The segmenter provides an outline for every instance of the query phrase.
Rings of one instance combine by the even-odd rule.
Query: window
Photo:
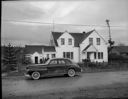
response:
[[[61,45],[64,45],[65,43],[65,39],[63,38],[61,38]]]
[[[72,64],[72,62],[71,61],[66,59],[65,62],[66,60],[66,64]]]
[[[64,58],[68,58],[73,59],[73,52],[63,52],[63,56]]]
[[[100,38],[95,39],[98,41],[96,41],[98,46],[99,44],[100,46]]]
[[[94,52],[94,59],[96,59],[96,52]]]
[[[70,37],[68,40],[68,44],[71,45],[72,45],[72,39]]]
[[[90,54],[92,53],[88,52],[87,53],[87,59],[90,59]]]
[[[67,57],[65,58],[70,58],[70,52],[67,52]]]
[[[103,52],[98,52],[98,59],[103,59]]]
[[[52,58],[55,58],[55,54],[52,54]]]
[[[71,52],[71,59],[73,59],[73,52]]]
[[[98,52],[98,59],[100,59],[100,52]]]
[[[93,44],[93,38],[89,38],[89,44]]]
[[[51,60],[49,64],[53,65],[56,64],[57,64],[57,60]]]
[[[63,60],[58,60],[58,64],[65,64],[65,61]]]
[[[103,59],[103,52],[101,52],[101,59]]]
[[[63,54],[63,58],[66,58],[66,55],[64,51]]]

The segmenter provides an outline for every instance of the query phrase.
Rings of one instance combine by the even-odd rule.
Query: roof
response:
[[[115,50],[121,53],[128,53],[128,46],[113,46],[112,50]]]
[[[56,51],[54,46],[45,46],[44,48],[44,52],[55,52]]]
[[[84,48],[83,51],[83,52],[87,50],[91,45],[90,43],[89,45]]]
[[[74,37],[75,41],[74,43],[76,43],[74,45],[76,46],[74,47],[79,47],[79,44],[83,42],[82,41],[86,39],[94,30],[90,31],[86,33],[68,33]],[[52,32],[53,38],[56,46],[58,46],[57,39],[65,32]]]
[[[32,53],[39,52],[37,53],[42,54],[42,49],[44,49],[44,52],[55,52],[55,47],[54,46],[50,46],[40,45],[26,45],[25,48],[25,54],[34,54]]]

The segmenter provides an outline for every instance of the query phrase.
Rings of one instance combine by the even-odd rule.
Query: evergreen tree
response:
[[[15,48],[12,46],[11,45],[9,42],[8,46],[5,46],[4,51],[4,65],[6,65],[6,70],[8,71],[12,70],[10,71],[15,70],[16,70],[17,60],[16,59]]]

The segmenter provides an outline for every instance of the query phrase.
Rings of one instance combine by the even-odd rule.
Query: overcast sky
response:
[[[49,40],[50,38],[51,32],[53,29],[53,24],[39,24],[42,23],[49,23],[70,24],[75,24],[92,25],[90,26],[80,26],[60,25],[54,25],[54,31],[60,32],[64,32],[66,30],[69,32],[81,32],[85,31],[85,32],[93,30],[91,29],[96,29],[99,33],[101,35],[104,37],[107,42],[108,38],[108,28],[103,26],[107,26],[105,20],[108,19],[110,20],[111,31],[112,39],[117,43],[115,44],[123,43],[127,45],[128,45],[128,0],[82,0],[78,1],[74,0],[70,1],[64,0],[65,1],[60,1],[55,1],[6,1],[2,1],[2,31],[1,36],[2,40],[2,44],[8,44],[9,42],[15,45],[22,46],[26,44],[49,44]]]

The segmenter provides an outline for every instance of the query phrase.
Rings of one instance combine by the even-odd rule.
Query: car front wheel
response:
[[[68,76],[71,77],[75,76],[76,73],[74,69],[69,69],[68,72]]]
[[[34,72],[32,73],[32,77],[34,80],[38,80],[40,77],[40,73],[38,72]]]

